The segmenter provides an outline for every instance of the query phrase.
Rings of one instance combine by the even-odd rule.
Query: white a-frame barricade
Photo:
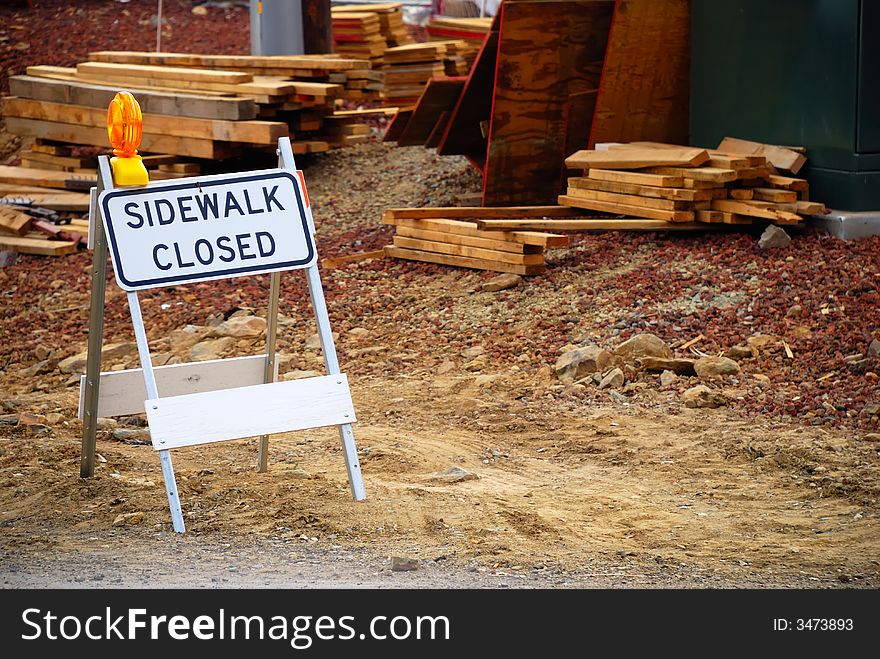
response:
[[[99,191],[92,213],[96,236],[88,364],[81,388],[80,415],[84,421],[81,475],[87,476],[94,463],[95,429],[97,417],[146,412],[153,446],[159,453],[174,529],[184,533],[185,527],[171,459],[170,449],[212,442],[260,436],[259,469],[266,470],[268,434],[338,425],[353,498],[363,500],[365,493],[351,424],[356,420],[346,375],[340,372],[318,269],[314,223],[301,171],[297,171],[289,139],[279,139],[279,168],[235,174],[174,179],[137,187],[114,188],[108,158],[99,158]],[[138,297],[139,290],[271,272],[266,355],[153,367]],[[328,375],[278,383],[275,351],[280,271],[304,268]],[[102,324],[94,314],[103,314],[103,271],[108,245],[116,280],[127,295],[142,368],[99,374]]]

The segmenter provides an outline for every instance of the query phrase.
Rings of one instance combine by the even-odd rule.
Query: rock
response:
[[[391,568],[392,572],[416,571],[419,567],[419,563],[418,559],[413,559],[404,557],[392,556],[391,559]]]
[[[789,235],[781,228],[771,224],[765,230],[762,234],[758,242],[758,246],[762,249],[781,248],[789,246],[792,241]]]
[[[17,426],[29,426],[37,424],[46,425],[48,421],[46,416],[38,414],[26,412],[22,412],[18,417]]]
[[[18,424],[19,416],[18,414],[4,414],[0,416],[0,425],[7,425],[14,426]]]
[[[605,375],[599,384],[599,389],[614,388],[614,389],[622,387],[625,380],[623,371],[619,368],[614,368]]]
[[[236,340],[230,336],[221,338],[203,341],[194,345],[190,351],[190,357],[192,361],[202,361],[219,359],[222,353],[232,348],[236,344]]]
[[[454,483],[479,479],[478,475],[458,466],[453,466],[444,471],[435,473],[431,476],[431,480],[434,481],[448,483]]]
[[[724,356],[732,360],[747,359],[752,358],[757,356],[756,351],[751,347],[747,345],[738,345],[730,348],[724,352]]]
[[[692,376],[697,374],[694,368],[695,360],[686,358],[670,358],[644,357],[637,360],[638,365],[646,370],[653,371],[661,371],[668,370],[680,375]]]
[[[756,334],[747,339],[747,344],[759,352],[767,348],[777,346],[781,346],[781,340],[777,336],[766,334]]]
[[[464,365],[465,370],[473,372],[480,371],[486,366],[486,361],[485,356],[481,355]]]
[[[102,361],[117,361],[124,358],[137,355],[137,347],[135,343],[131,342],[120,342],[103,345],[101,353]],[[89,352],[85,351],[62,360],[58,364],[58,369],[63,373],[80,373],[84,372]]]
[[[324,375],[314,370],[293,370],[282,375],[281,379],[285,381],[316,377]]]
[[[51,432],[51,428],[47,425],[43,424],[31,424],[27,426],[27,430],[31,436],[35,436]]]
[[[880,433],[867,433],[860,438],[864,441],[875,442],[880,442]]]
[[[40,361],[46,360],[52,353],[53,351],[49,348],[44,345],[40,344],[35,347],[34,352],[35,357]]]
[[[355,327],[348,331],[348,335],[352,340],[357,341],[361,341],[367,339],[370,335],[370,331],[364,328],[360,327]]]
[[[480,290],[484,292],[496,292],[516,287],[522,282],[522,277],[515,274],[502,274],[487,281],[482,284]]]
[[[455,369],[455,363],[449,360],[447,360],[442,363],[436,368],[435,373],[441,375],[446,374],[450,372]]]
[[[21,375],[27,377],[33,377],[41,374],[45,374],[51,372],[56,368],[58,364],[57,360],[45,359],[21,371]]]
[[[869,345],[867,352],[868,356],[876,357],[880,355],[880,340],[874,338]]]
[[[147,443],[151,442],[151,436],[149,430],[145,428],[114,428],[111,433],[112,438],[116,440],[131,443],[138,443],[143,442]]]
[[[795,318],[803,315],[803,308],[800,304],[796,304],[791,306],[788,310],[785,315],[786,318]]]
[[[768,376],[761,374],[753,374],[752,376],[762,388],[770,387],[771,381]]]
[[[857,373],[864,373],[872,364],[872,360],[868,358],[864,358],[856,360],[848,361],[847,368],[851,371]]]
[[[873,416],[880,415],[880,403],[869,403],[864,406],[860,413],[860,414],[868,416]]]
[[[594,345],[591,345],[569,351],[560,356],[554,367],[556,375],[562,382],[571,383],[589,374],[603,371],[611,364],[612,356],[609,352]]]
[[[196,325],[186,325],[184,328],[172,331],[169,336],[170,347],[173,352],[182,352],[188,350],[201,341],[206,337],[211,328],[195,326]]]
[[[116,419],[108,417],[98,417],[96,425],[97,429],[103,431],[110,430],[118,426],[118,424]]]
[[[116,516],[112,523],[112,526],[117,527],[137,525],[144,522],[145,514],[139,511],[137,512],[121,514]]]
[[[689,408],[716,408],[727,404],[727,399],[721,394],[704,385],[698,385],[688,389],[682,393],[681,399],[685,406]]]
[[[673,354],[672,351],[665,342],[654,334],[647,333],[636,335],[624,342],[613,351],[615,355],[627,359],[636,359],[647,357],[672,358]]]
[[[208,11],[207,7],[203,6],[196,6],[191,9],[191,13],[195,15],[202,16],[208,15]]]
[[[242,307],[237,309],[229,315],[227,319],[233,319],[243,317],[250,317],[255,315],[255,309],[248,307]]]
[[[305,342],[304,347],[307,350],[318,350],[322,348],[322,346],[319,335],[316,333],[310,336]],[[338,341],[339,337],[338,332],[333,332],[333,338],[334,342]]]
[[[705,357],[697,360],[694,365],[694,369],[700,378],[709,378],[722,377],[726,375],[733,375],[739,372],[740,368],[737,362],[727,357]]]
[[[618,392],[614,389],[610,389],[609,394],[610,398],[615,402],[619,404],[628,404],[629,400],[626,396]]]
[[[250,315],[246,316],[234,316],[209,330],[208,337],[215,338],[223,337],[246,338],[260,338],[265,334],[267,325],[266,320],[257,316]]]
[[[663,370],[660,375],[660,380],[661,386],[665,387],[672,384],[679,379],[677,375],[671,370]]]
[[[462,351],[461,356],[468,359],[472,359],[481,355],[485,354],[485,349],[481,346],[473,346]]]
[[[46,415],[47,422],[49,425],[56,426],[62,423],[65,419],[65,415],[58,413],[50,413]]]

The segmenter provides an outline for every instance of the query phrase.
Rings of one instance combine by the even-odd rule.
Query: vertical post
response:
[[[334,41],[332,35],[331,0],[302,0],[302,9],[303,53],[308,54],[325,54],[334,52]]]
[[[269,383],[275,380],[276,343],[279,307],[280,285],[280,272],[275,272],[270,275],[270,289],[267,316],[267,328],[266,359],[264,373],[264,382]],[[259,440],[257,472],[267,472],[268,464],[268,435],[262,435]]]
[[[88,341],[81,450],[80,471],[80,478],[90,478],[94,476],[100,376],[107,260],[108,252],[100,208],[97,204],[90,228],[90,239],[93,243]],[[108,157],[102,156],[98,160],[99,168],[97,183],[97,194],[114,187]]]
[[[157,15],[157,23],[156,46],[156,51],[157,53],[161,52],[161,34],[162,30],[163,0],[158,0]]]
[[[156,382],[151,360],[148,343],[138,296],[136,292],[128,292],[127,297],[140,359],[144,377],[147,399],[151,400],[159,398]],[[174,530],[179,533],[185,533],[185,527],[169,450],[165,449],[159,451],[164,481],[173,523]]]
[[[326,371],[330,375],[340,374],[340,370],[318,267],[315,265],[306,269],[309,291],[323,353]],[[340,424],[338,427],[352,494],[355,500],[364,500],[366,496],[353,430],[351,424]],[[289,138],[279,138],[279,154],[283,168],[296,171],[295,160]],[[315,242],[315,229],[310,203],[305,208],[307,222],[314,242]]]

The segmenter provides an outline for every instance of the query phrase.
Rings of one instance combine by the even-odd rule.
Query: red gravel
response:
[[[27,2],[7,1],[0,5],[0,92],[8,93],[8,75],[25,74],[26,66],[45,64],[71,66],[86,60],[89,52],[99,50],[155,51],[157,0],[135,0],[125,3],[109,0],[34,0],[32,9],[27,8]],[[161,45],[163,51],[211,54],[250,54],[249,14],[246,8],[233,6],[228,8],[210,7],[206,15],[192,14],[195,3],[190,0],[163,0],[163,29]]]

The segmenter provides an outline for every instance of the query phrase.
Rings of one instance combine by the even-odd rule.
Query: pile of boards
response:
[[[428,83],[431,79],[451,75],[466,75],[473,58],[472,50],[465,41],[435,41],[398,46],[385,51],[385,96],[390,102],[400,105],[415,104]]]
[[[524,275],[536,275],[545,271],[544,252],[546,248],[568,246],[568,236],[534,231],[481,230],[480,226],[486,218],[540,218],[578,215],[577,211],[565,207],[551,206],[546,207],[493,208],[471,207],[406,208],[390,209],[383,213],[383,223],[396,226],[393,244],[384,248],[385,255],[402,259]]]
[[[382,57],[386,49],[414,42],[404,24],[401,3],[386,3],[384,4],[356,4],[335,6],[331,8],[333,38],[336,52],[342,55],[370,59],[375,69],[382,65]]]
[[[88,214],[89,202],[88,189],[96,184],[96,177],[85,174],[74,174],[57,171],[42,171],[18,167],[0,166],[0,251],[7,251],[50,256],[58,256],[72,253],[85,246],[88,238],[88,221],[81,218]]]
[[[251,152],[273,153],[279,137],[290,135],[295,153],[318,152],[366,140],[368,130],[350,128],[360,120],[357,115],[334,116],[335,100],[346,96],[348,85],[381,85],[366,61],[330,56],[289,56],[267,57],[198,55],[165,53],[99,52],[74,68],[46,66],[28,67],[27,75],[10,77],[10,97],[3,99],[2,111],[8,132],[62,143],[95,146],[106,146],[106,108],[118,89],[133,91],[144,113],[144,130],[140,152],[215,160],[244,156]]]
[[[671,224],[690,223],[750,224],[757,219],[778,224],[798,224],[807,215],[827,213],[823,204],[810,201],[807,180],[794,177],[807,159],[798,150],[725,137],[715,150],[646,142],[600,144],[598,150],[581,150],[564,161],[568,169],[585,169],[585,175],[569,178],[567,194],[559,196],[559,203],[567,206],[649,220],[652,227],[658,227],[658,221]]]
[[[489,17],[482,18],[470,17],[454,17],[438,15],[430,18],[426,26],[426,31],[430,40],[440,40],[459,39],[467,41],[476,49],[482,43],[489,31],[493,19]]]

